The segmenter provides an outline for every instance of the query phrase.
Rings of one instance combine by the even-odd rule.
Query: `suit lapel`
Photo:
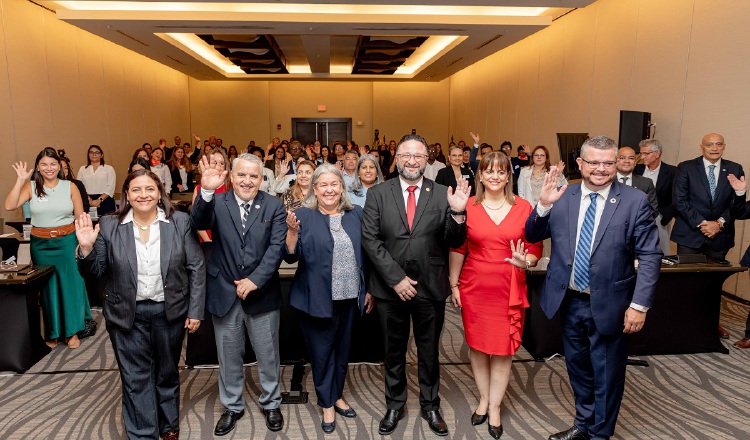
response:
[[[170,221],[168,222],[160,221],[158,222],[160,238],[160,259],[162,280],[166,282],[168,269],[174,242],[177,238],[175,232],[176,232],[174,224]]]
[[[726,161],[722,159],[721,163],[721,167],[719,168],[719,172],[717,176],[717,183],[716,187],[715,200],[719,200],[721,192],[725,190],[729,185],[727,178],[727,174],[728,176]]]
[[[604,205],[604,209],[601,216],[592,248],[591,255],[593,255],[597,248],[617,207],[619,204],[621,198],[620,193],[620,184],[616,182],[613,182],[609,193],[609,199],[603,201]]]
[[[703,165],[703,159],[704,158],[700,157],[695,160],[695,165],[696,171],[702,184],[704,188],[709,201],[712,201],[709,183],[707,178],[706,171]]]
[[[416,212],[413,220],[412,231],[416,229],[420,219],[425,210],[427,205],[430,201],[433,192],[433,181],[428,179],[423,179],[422,183],[423,182],[416,208]]]
[[[137,253],[135,247],[135,241],[133,229],[133,225],[130,223],[118,223],[117,230],[121,244],[126,248],[122,250],[126,255],[132,272],[136,280],[136,286],[137,284]]]
[[[398,210],[403,223],[407,231],[409,230],[404,200],[401,188],[400,182],[400,178],[395,178],[390,180],[391,184],[391,188],[396,206]]]
[[[246,221],[246,230],[249,230],[257,220],[260,212],[261,207],[263,206],[264,196],[263,192],[259,191],[250,207]]]
[[[241,219],[241,215],[239,211],[240,208],[236,201],[235,196],[233,191],[228,190],[224,199],[225,206],[229,213],[233,223],[239,235],[243,237],[243,232]]]
[[[571,190],[571,200],[568,207],[569,208],[568,219],[570,219],[569,224],[569,234],[568,232],[570,251],[571,259],[574,258],[576,250],[576,241],[578,225],[578,219],[580,214],[581,196],[581,187],[582,183],[573,186],[568,190]]]

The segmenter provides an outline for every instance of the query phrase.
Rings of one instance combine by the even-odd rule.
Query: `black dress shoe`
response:
[[[335,428],[335,419],[332,423],[321,422],[321,427],[324,433],[330,433],[334,432]]]
[[[240,419],[244,414],[244,410],[237,412],[228,409],[224,411],[216,425],[214,433],[217,436],[222,436],[227,434],[235,428],[236,421]]]
[[[340,408],[335,405],[334,404],[334,409],[336,413],[342,416],[349,418],[355,418],[357,415],[353,408],[349,407],[348,409],[344,409]]]
[[[581,432],[575,425],[573,427],[565,431],[560,432],[549,436],[548,440],[589,440],[588,434]]]
[[[398,424],[399,420],[403,419],[404,414],[404,410],[403,408],[399,410],[394,410],[388,409],[386,413],[379,423],[379,428],[378,432],[382,435],[388,435],[392,433],[396,428]]]
[[[422,418],[428,421],[428,425],[433,432],[434,433],[439,436],[448,436],[448,430],[447,425],[441,415],[439,410],[434,410],[428,411],[422,410],[421,413]]]
[[[277,407],[273,409],[264,409],[263,411],[265,416],[267,428],[272,431],[278,431],[282,429],[284,423],[283,416],[281,412]]]
[[[488,418],[488,414],[479,415],[475,412],[474,412],[471,417],[471,423],[473,426],[477,426],[482,424],[486,422]]]
[[[502,424],[499,426],[492,426],[492,425],[488,423],[488,431],[491,437],[495,439],[499,439],[502,436],[503,432],[503,428]]]

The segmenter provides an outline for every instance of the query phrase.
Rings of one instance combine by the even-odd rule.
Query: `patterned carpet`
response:
[[[750,439],[750,428],[745,423],[750,417],[750,352],[732,349],[731,342],[742,336],[748,306],[725,299],[722,308],[722,323],[732,335],[729,355],[715,354],[645,357],[650,367],[632,367],[628,369],[626,390],[615,439]],[[84,341],[79,350],[68,350],[62,344],[25,374],[0,376],[0,439],[123,439],[124,433],[121,418],[119,375],[108,338],[101,325],[97,335]],[[320,429],[320,411],[313,403],[281,406],[287,424],[279,434],[267,431],[257,403],[257,370],[252,367],[247,368],[246,396],[249,415],[241,419],[229,439],[250,438],[311,439],[315,438],[376,439],[378,422],[384,410],[382,367],[375,365],[351,365],[345,397],[360,415],[355,419],[337,418],[337,431],[326,437]],[[550,433],[567,428],[571,424],[573,415],[572,395],[563,359],[556,358],[544,363],[536,362],[522,349],[515,358],[510,386],[502,407],[505,439],[545,439]],[[441,380],[442,409],[450,430],[450,438],[459,439],[489,438],[486,426],[472,427],[469,421],[477,396],[468,361],[468,351],[463,339],[460,316],[449,306],[441,353],[443,364]],[[182,393],[181,420],[181,439],[210,439],[221,409],[217,389],[218,369],[183,369],[181,373]],[[395,439],[436,438],[419,416],[416,362],[407,369],[410,383],[407,415],[391,438]],[[292,368],[284,367],[284,389],[288,389]],[[313,391],[312,378],[308,371],[304,381],[307,390]],[[410,360],[417,359],[413,345],[408,354]]]

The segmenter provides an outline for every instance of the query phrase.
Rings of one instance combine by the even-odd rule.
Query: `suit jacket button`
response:
[[[562,289],[566,289],[566,285],[564,284],[562,285],[561,286]]]
[[[239,264],[238,267],[239,269],[243,269],[244,267],[244,265],[243,264]]]
[[[572,264],[568,264],[567,266],[568,268],[572,268],[574,266]]]

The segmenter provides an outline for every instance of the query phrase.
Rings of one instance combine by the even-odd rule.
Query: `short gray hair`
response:
[[[580,153],[580,157],[583,158],[588,149],[591,148],[599,150],[612,150],[617,156],[618,148],[617,143],[612,139],[606,136],[596,136],[587,139],[581,147]]]
[[[376,168],[376,179],[373,185],[381,184],[384,180],[384,178],[381,169],[377,159],[370,154],[363,154],[358,161],[356,170],[354,180],[349,189],[348,190],[352,192],[358,196],[362,196],[362,191],[363,185],[359,174],[359,170],[362,164],[366,161],[374,163]]]
[[[347,192],[347,188],[341,172],[335,165],[328,163],[323,163],[316,168],[311,179],[311,186],[315,186],[322,175],[326,173],[330,173],[337,177],[342,189],[339,204],[337,208],[339,212],[347,211],[353,209],[353,205],[350,200]],[[318,201],[314,192],[311,188],[301,206],[318,211]]]
[[[244,153],[233,159],[232,164],[232,169],[234,169],[238,161],[242,160],[258,164],[260,168],[261,173],[265,165],[262,160],[255,155],[250,153]]]
[[[652,152],[656,152],[657,151],[662,152],[663,150],[662,145],[658,140],[654,139],[646,139],[639,142],[639,150],[644,147],[646,147],[650,146],[652,150]]]

